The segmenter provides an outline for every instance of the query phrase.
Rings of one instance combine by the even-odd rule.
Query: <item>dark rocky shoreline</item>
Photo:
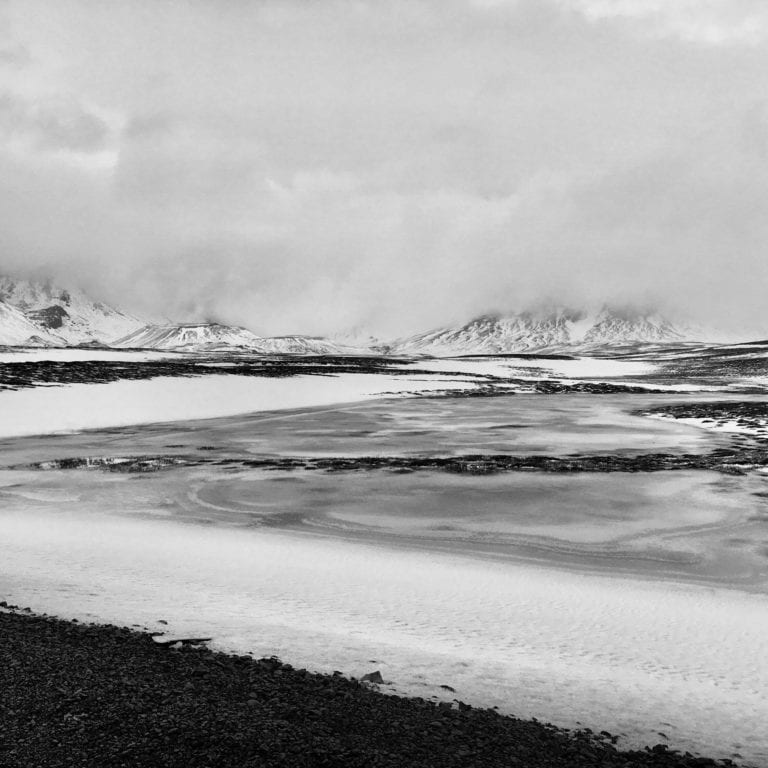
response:
[[[260,458],[210,458],[197,455],[153,455],[69,457],[11,466],[10,469],[55,470],[99,470],[122,473],[154,472],[174,467],[213,465],[236,468],[248,468],[275,471],[294,471],[353,472],[386,471],[401,473],[421,471],[437,471],[458,474],[488,475],[509,472],[579,473],[650,472],[685,470],[705,470],[731,474],[744,474],[750,470],[768,465],[768,446],[761,440],[759,445],[717,449],[705,454],[671,453],[631,454],[577,454],[562,456],[539,455],[483,454],[448,456],[347,456],[314,457],[272,456]]]
[[[248,767],[397,766],[568,768],[604,767],[708,768],[737,765],[730,760],[715,760],[672,751],[662,745],[624,752],[611,734],[560,729],[534,720],[526,721],[462,704],[384,695],[368,684],[341,676],[314,674],[271,659],[227,655],[187,644],[177,647],[157,644],[148,633],[112,626],[88,625],[32,614],[26,609],[0,612],[0,765],[4,768],[115,767],[146,768]]]
[[[478,386],[419,393],[423,397],[480,397],[508,395],[517,392],[544,394],[582,393],[587,394],[663,394],[673,390],[620,383],[582,381],[570,383],[549,379],[544,375],[538,380],[503,377],[480,373],[469,374],[459,371],[436,372],[418,367],[418,359],[403,357],[365,356],[259,356],[202,356],[140,361],[94,360],[67,361],[59,360],[33,360],[4,363],[0,366],[0,390],[15,390],[47,385],[85,384],[148,380],[160,377],[195,377],[219,375],[271,378],[285,378],[308,375],[323,376],[345,374],[384,374],[388,376],[452,376],[460,379],[471,378]]]
[[[326,375],[346,373],[429,374],[429,371],[405,370],[397,366],[411,362],[409,358],[308,356],[264,356],[257,359],[232,356],[197,356],[145,361],[87,360],[35,360],[10,362],[0,365],[0,390],[30,388],[41,385],[60,385],[78,383],[104,383],[127,380],[147,380],[159,377],[178,377],[218,375],[231,375],[274,378],[283,378],[301,375]]]
[[[729,400],[723,401],[694,402],[661,406],[635,411],[635,415],[653,416],[676,419],[700,419],[702,423],[711,427],[720,427],[729,422],[733,422],[741,429],[749,433],[768,435],[768,404],[764,401],[751,401],[741,402]]]

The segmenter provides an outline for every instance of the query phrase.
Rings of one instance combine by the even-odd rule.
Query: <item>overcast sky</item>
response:
[[[768,283],[768,3],[760,0],[142,0],[0,0],[0,267],[70,276],[109,301],[182,319],[213,318],[247,325],[259,333],[329,333],[360,324],[382,334],[414,331],[493,310],[517,309],[542,300],[663,302],[727,322],[763,325]]]

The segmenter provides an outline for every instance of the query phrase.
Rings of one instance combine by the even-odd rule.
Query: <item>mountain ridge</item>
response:
[[[497,313],[478,316],[466,323],[437,329],[395,340],[390,347],[392,352],[400,354],[429,354],[439,356],[476,353],[481,354],[507,353],[570,349],[574,351],[583,346],[605,345],[630,342],[677,342],[687,340],[697,340],[690,328],[677,326],[654,310],[616,308],[606,304],[595,313],[583,309],[551,308],[505,314]]]
[[[214,322],[196,323],[151,323],[102,302],[92,300],[81,289],[60,287],[49,280],[37,281],[0,275],[0,346],[76,346],[101,345],[119,348],[145,348],[169,351],[192,352],[244,351],[259,354],[356,354],[366,350],[322,337],[296,334],[264,338],[243,327]]]
[[[586,354],[636,343],[667,344],[703,340],[708,334],[689,325],[674,323],[654,309],[605,304],[597,309],[575,308],[551,304],[516,312],[484,314],[470,320],[391,340],[375,337],[359,326],[346,334],[337,334],[331,338],[297,334],[263,337],[243,327],[215,322],[199,323],[151,323],[91,298],[79,289],[62,288],[48,281],[18,279],[0,275],[0,344],[11,346],[65,346],[101,344],[121,348],[142,348],[186,352],[244,351],[259,354],[387,354],[441,356],[543,352]]]

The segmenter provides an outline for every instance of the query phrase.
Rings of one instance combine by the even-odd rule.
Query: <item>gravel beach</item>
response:
[[[451,705],[381,694],[372,685],[338,675],[320,675],[298,670],[278,660],[225,655],[202,646],[158,644],[149,634],[127,628],[71,622],[12,608],[0,612],[0,764],[3,768],[108,767],[283,766],[508,766],[577,768],[581,766],[648,766],[685,768],[732,765],[736,763],[676,753],[660,745],[640,751],[621,751],[609,733],[568,732],[537,721],[520,720],[455,702]]]

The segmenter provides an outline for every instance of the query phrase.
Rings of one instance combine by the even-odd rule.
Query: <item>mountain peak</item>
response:
[[[107,343],[141,327],[144,323],[139,319],[106,304],[93,301],[81,289],[58,286],[48,279],[38,281],[7,276],[0,276],[0,300],[21,312],[35,327],[34,335],[45,338],[47,333],[54,333],[59,344],[80,344],[94,341]]]

